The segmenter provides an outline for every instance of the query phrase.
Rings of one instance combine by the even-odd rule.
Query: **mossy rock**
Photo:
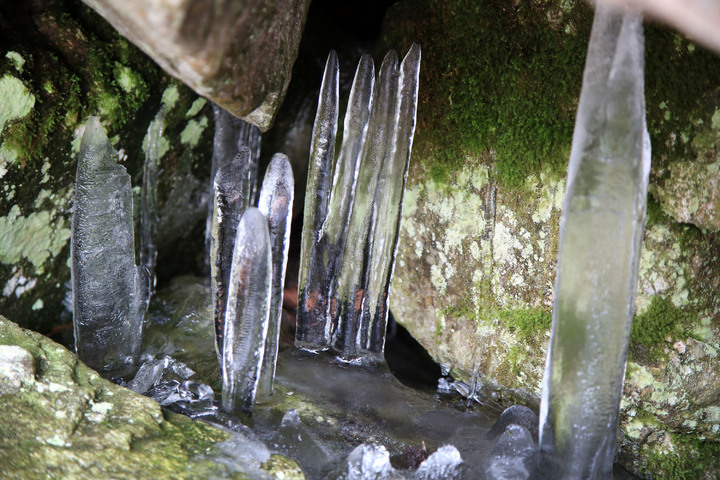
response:
[[[471,383],[475,380],[506,404],[519,402],[538,408],[549,338],[560,220],[571,139],[593,10],[584,2],[519,3],[502,0],[478,3],[425,0],[395,4],[386,18],[382,48],[404,49],[415,40],[424,47],[417,129],[407,187],[390,305],[396,319],[457,377]],[[648,217],[640,265],[636,319],[630,344],[630,358],[621,412],[621,459],[626,468],[644,475],[666,478],[709,478],[720,475],[716,454],[720,446],[720,368],[714,356],[720,347],[720,264],[716,205],[718,196],[717,154],[720,59],[678,34],[651,23],[646,25],[646,94],[648,123],[653,151]]]
[[[0,395],[3,405],[0,421],[0,465],[5,479],[65,478],[86,479],[108,478],[125,479],[151,479],[164,478],[187,479],[215,477],[243,479],[304,478],[293,461],[278,455],[271,456],[256,465],[250,465],[244,473],[232,460],[216,461],[220,457],[227,456],[219,445],[232,439],[232,434],[208,424],[163,411],[156,402],[105,380],[78,360],[71,352],[40,334],[23,329],[0,315]],[[7,388],[10,377],[17,380],[12,388]]]
[[[0,115],[0,288],[0,311],[27,327],[47,333],[62,319],[63,303],[68,294],[70,223],[77,154],[84,123],[90,115],[98,115],[115,148],[123,153],[123,163],[133,178],[133,184],[139,194],[144,156],[144,141],[148,125],[163,104],[166,110],[165,131],[161,144],[159,198],[160,206],[159,247],[163,255],[184,257],[186,271],[202,269],[202,244],[212,137],[212,113],[206,101],[163,73],[154,63],[114,30],[100,17],[78,0],[62,0],[50,3],[38,1],[0,5],[4,34],[0,40],[0,103],[13,106]],[[159,271],[159,276],[170,277],[175,271]],[[162,264],[178,266],[178,262]]]

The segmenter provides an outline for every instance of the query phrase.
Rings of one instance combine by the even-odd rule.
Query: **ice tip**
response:
[[[394,50],[390,50],[384,58],[381,66],[381,70],[384,70],[388,68],[396,68],[399,61],[397,52]]]
[[[238,152],[233,159],[232,164],[237,165],[242,165],[249,162],[250,158],[250,150],[248,146],[242,146]]]
[[[275,153],[272,158],[267,168],[267,172],[273,171],[277,171],[281,173],[283,177],[293,177],[292,167],[288,156],[282,153]]]
[[[326,74],[330,71],[334,71],[339,70],[339,63],[337,54],[335,50],[330,50],[326,63],[325,70]]]
[[[421,56],[421,46],[417,43],[413,43],[412,45],[406,54],[403,60],[403,64],[410,63],[415,64],[419,64]]]

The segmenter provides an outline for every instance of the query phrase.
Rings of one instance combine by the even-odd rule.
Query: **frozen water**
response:
[[[223,409],[228,412],[238,410],[251,414],[257,389],[266,340],[270,305],[272,272],[271,249],[267,220],[257,208],[249,207],[243,214],[238,224],[228,288],[227,306],[224,321],[222,364],[222,376],[223,380],[222,401]]]
[[[281,423],[273,440],[275,447],[290,457],[303,460],[304,468],[308,474],[318,478],[323,471],[329,469],[333,461],[333,454],[323,444],[316,433],[303,424],[297,410],[291,408],[283,417]]]
[[[173,378],[178,378],[184,381],[196,373],[184,364],[175,360],[169,356],[165,356],[159,359],[151,359],[144,362],[137,371],[133,379],[128,383],[127,387],[136,392],[142,394],[150,390],[150,388],[164,378],[167,380]]]
[[[156,284],[155,270],[157,258],[157,248],[156,243],[158,218],[157,195],[158,172],[159,166],[159,146],[164,126],[164,107],[163,106],[149,125],[147,135],[147,146],[143,174],[143,179],[141,191],[140,246],[140,265],[146,269],[148,274],[150,290],[148,297],[154,291]]]
[[[97,117],[90,117],[86,124],[78,157],[71,239],[71,265],[73,300],[73,320],[76,351],[81,360],[97,370],[109,369],[134,362],[139,353],[148,289],[148,280],[144,269],[135,266],[135,259],[131,179],[123,166],[117,164],[117,156]]]
[[[368,278],[365,293],[367,300],[367,308],[360,338],[361,348],[374,352],[383,352],[387,326],[389,291],[397,247],[402,205],[415,128],[421,53],[419,45],[414,44],[408,52],[401,65],[396,94],[397,98],[397,114],[385,127],[393,133],[380,171],[374,202],[374,228],[370,238],[371,246],[366,274]]]
[[[214,178],[214,189],[212,235],[210,246],[211,278],[216,336],[216,348],[219,359],[222,355],[224,330],[225,310],[228,299],[228,286],[238,222],[245,209],[249,206],[250,195],[249,157],[251,152],[246,148],[242,148],[235,158],[232,163],[225,165],[218,170]]]
[[[261,132],[259,128],[235,117],[217,105],[213,104],[215,127],[211,165],[210,179],[214,179],[217,171],[226,165],[230,164],[243,147],[248,148],[249,154],[246,160],[248,164],[249,185],[248,204],[254,204],[261,144]],[[205,240],[206,250],[209,254],[211,246],[212,230],[214,213],[212,203],[210,203],[206,225],[206,235]],[[211,186],[210,197],[213,198],[214,192]]]
[[[609,478],[612,470],[618,417],[635,296],[650,165],[650,147],[645,122],[643,71],[644,50],[641,17],[601,3],[597,5],[588,51],[568,171],[567,189],[561,222],[551,341],[548,353],[541,405],[539,475],[551,479]]]
[[[358,66],[349,99],[339,157],[333,171],[333,153],[337,124],[337,59],[333,51],[328,58],[313,135],[311,166],[308,177],[300,270],[298,318],[296,346],[316,352],[331,347],[346,361],[381,361],[386,329],[388,293],[396,248],[402,198],[414,131],[420,56],[420,47],[414,44],[399,67],[396,52],[389,52],[382,64],[376,86],[372,59],[363,55]]]
[[[323,350],[329,348],[331,327],[328,311],[328,302],[329,280],[326,272],[327,262],[324,257],[324,243],[322,227],[326,219],[332,178],[335,144],[338,120],[338,94],[339,68],[336,53],[331,51],[326,63],[312,135],[304,209],[298,288],[298,304],[296,338],[296,345],[301,348],[313,351]]]
[[[384,446],[375,444],[358,446],[348,457],[348,471],[347,480],[391,480],[402,479],[402,476],[395,471],[391,465],[389,453]]]
[[[275,371],[282,314],[283,293],[290,238],[294,191],[294,179],[289,159],[284,154],[276,154],[267,168],[258,203],[259,210],[267,218],[272,252],[272,289],[268,330],[258,392],[258,396],[265,398],[271,395]]]
[[[393,155],[390,150],[394,124],[396,119],[397,99],[396,91],[399,75],[397,54],[391,50],[386,56],[381,66],[369,121],[367,138],[362,152],[357,178],[356,193],[348,223],[346,227],[348,240],[345,245],[342,262],[333,281],[339,309],[338,313],[334,315],[337,327],[333,334],[333,346],[344,358],[360,356],[362,324],[366,323],[369,317],[367,297],[365,293],[368,277],[368,253],[372,246],[372,237],[377,219],[375,196],[378,186],[379,175],[386,157]],[[384,218],[384,222],[392,222],[392,219]]]
[[[441,447],[423,462],[419,467],[414,478],[417,480],[455,480],[460,478],[462,470],[463,462],[459,451],[453,445],[446,445]]]
[[[499,437],[492,451],[484,463],[483,468],[486,480],[525,480],[530,478],[536,454],[536,445],[531,434],[525,427],[511,423]]]

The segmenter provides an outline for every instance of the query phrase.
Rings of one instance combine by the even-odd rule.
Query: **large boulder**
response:
[[[278,2],[271,0],[227,0],[219,2],[196,0],[168,1],[127,0],[122,2],[107,0],[83,0],[110,22],[114,27],[151,57],[168,73],[184,82],[200,95],[210,99],[235,115],[252,123],[264,130],[268,129],[287,89],[293,64],[297,56],[309,0],[298,0]]]
[[[385,21],[385,44],[402,50],[412,40],[424,46],[418,126],[408,182],[391,301],[393,315],[443,364],[459,379],[478,384],[504,403],[520,402],[538,408],[550,330],[559,225],[565,188],[566,168],[592,13],[583,2],[552,2],[542,7],[503,1],[479,4],[426,0],[396,4]],[[649,23],[646,27],[646,96],[653,155],[647,225],[643,244],[635,318],[622,405],[619,443],[622,463],[637,473],[665,478],[714,478],[720,474],[720,367],[716,358],[720,347],[720,265],[717,222],[718,182],[717,145],[720,132],[719,58],[673,32]]]

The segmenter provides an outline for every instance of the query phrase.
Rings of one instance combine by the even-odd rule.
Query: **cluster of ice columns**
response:
[[[650,162],[650,146],[645,124],[642,20],[637,14],[598,4],[591,35],[568,172],[567,192],[562,216],[552,333],[542,396],[538,445],[522,426],[510,424],[488,459],[485,474],[490,478],[610,478],[612,468],[619,407],[633,313]],[[339,155],[335,155],[339,105],[337,60],[333,52],[328,58],[313,132],[302,242],[296,346],[310,351],[333,350],[341,360],[360,363],[379,360],[383,352],[389,290],[405,181],[415,125],[420,49],[414,45],[400,65],[393,51],[384,59],[377,82],[371,58],[361,58],[350,95]],[[253,200],[251,151],[243,147],[231,163],[216,166],[209,244],[218,355],[223,367],[223,408],[251,411],[258,384],[262,395],[271,394],[292,201],[292,173],[284,155],[274,157],[260,192],[259,209],[249,206]],[[130,181],[95,118],[88,121],[79,157],[73,225],[72,262],[77,355],[98,369],[124,362],[138,355],[143,313],[151,287],[154,249],[147,248],[140,268],[134,265]],[[396,478],[392,470],[363,473],[363,465],[384,465],[385,450],[365,446],[350,457],[349,478]],[[238,136],[228,141],[220,127],[215,143],[239,144]],[[143,217],[142,232],[152,232],[152,214]],[[153,182],[152,157],[146,170],[147,183]],[[152,194],[142,199],[151,211],[156,203]],[[112,280],[102,276],[102,269],[112,264]],[[162,128],[150,125],[150,140]]]

